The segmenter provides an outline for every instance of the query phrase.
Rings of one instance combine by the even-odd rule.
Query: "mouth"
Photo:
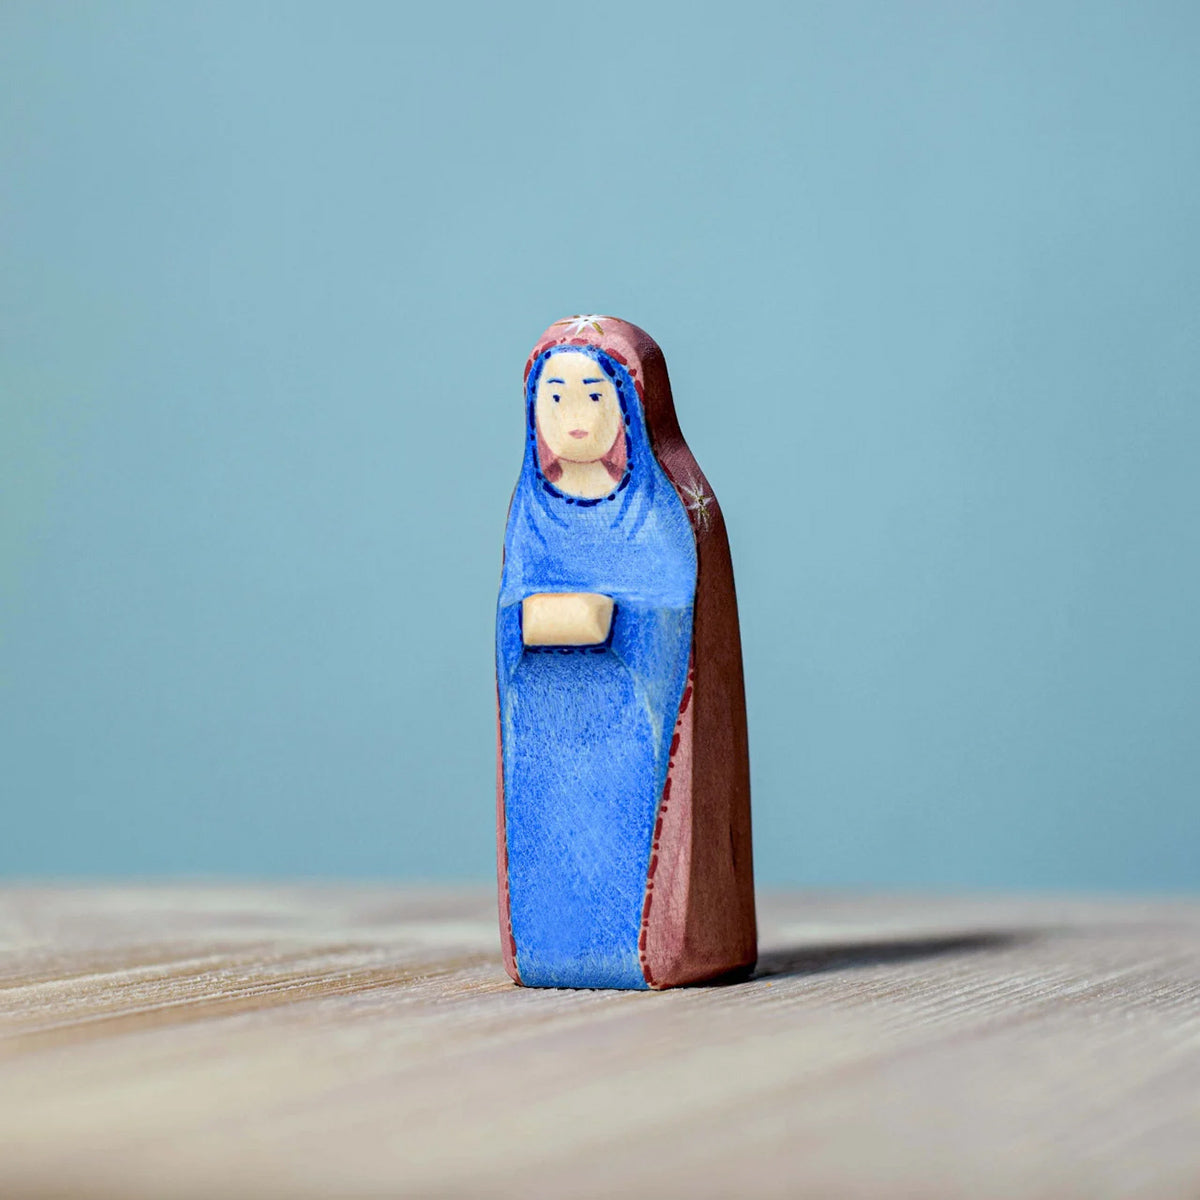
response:
[[[574,429],[568,432],[572,438],[579,439],[585,438],[589,436],[589,431],[581,429]]]

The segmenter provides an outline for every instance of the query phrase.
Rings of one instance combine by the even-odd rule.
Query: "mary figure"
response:
[[[524,462],[509,510],[497,618],[498,765],[497,837],[501,931],[507,972],[526,986],[660,988],[749,971],[756,957],[745,708],[736,604],[727,538],[719,506],[679,432],[663,355],[650,336],[631,324],[602,315],[559,321],[543,334],[526,365]]]

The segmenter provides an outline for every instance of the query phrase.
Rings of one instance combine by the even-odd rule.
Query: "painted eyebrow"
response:
[[[586,385],[589,384],[603,383],[605,381],[601,378],[586,378],[581,381]]]
[[[554,378],[549,378],[546,382],[554,384],[566,385],[564,379]]]

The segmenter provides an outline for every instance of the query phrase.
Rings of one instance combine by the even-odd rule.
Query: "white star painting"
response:
[[[705,492],[702,486],[690,479],[685,483],[681,483],[679,487],[685,506],[689,512],[694,513],[697,525],[704,530],[708,530],[711,519],[710,505],[714,498]]]
[[[600,314],[579,315],[554,323],[558,325],[569,326],[567,332],[575,334],[581,333],[590,326],[598,333],[603,334],[603,329],[599,322],[607,318]]]

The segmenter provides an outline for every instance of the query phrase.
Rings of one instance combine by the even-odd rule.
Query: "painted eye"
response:
[[[595,402],[599,402],[602,398],[602,394],[598,393],[590,393],[590,399]]]
[[[553,399],[556,403],[560,402],[561,398],[559,394],[553,394]]]

